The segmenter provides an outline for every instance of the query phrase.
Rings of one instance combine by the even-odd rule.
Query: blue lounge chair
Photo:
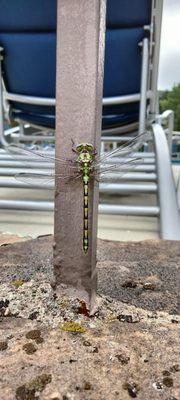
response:
[[[3,58],[4,84],[6,89],[5,96],[9,106],[9,116],[11,120],[25,121],[35,125],[55,129],[55,81],[56,59],[56,0],[26,0],[8,1],[0,0],[0,46],[4,49]],[[107,20],[105,66],[104,83],[104,102],[102,124],[103,130],[131,124],[138,122],[141,77],[142,51],[140,44],[145,37],[149,37],[149,30],[145,30],[143,26],[150,26],[151,18],[151,0],[133,0],[129,8],[129,2],[122,0],[108,0],[107,5]]]

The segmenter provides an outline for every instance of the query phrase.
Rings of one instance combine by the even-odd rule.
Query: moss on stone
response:
[[[42,344],[44,341],[45,340],[41,337],[37,337],[39,338],[35,339],[35,342],[38,344]]]
[[[47,384],[51,382],[52,378],[52,375],[50,374],[43,374],[41,375],[36,377],[33,381],[29,383],[29,388],[31,389],[35,388],[36,391],[38,391],[42,392],[45,388]]]
[[[174,373],[180,371],[180,365],[178,364],[176,364],[174,365],[170,368],[170,370],[173,374]]]
[[[90,382],[85,382],[83,386],[83,389],[86,390],[91,390],[92,388],[92,386]]]
[[[81,333],[85,333],[86,331],[85,327],[81,325],[81,324],[77,322],[69,321],[70,322],[65,322],[62,326],[61,324],[61,328],[63,331],[74,332]]]
[[[25,282],[23,279],[16,279],[18,280],[13,280],[12,279],[11,284],[17,288],[21,287]]]
[[[7,341],[3,340],[5,341],[0,341],[0,351],[3,351],[7,349],[8,348],[8,344]]]
[[[39,329],[36,329],[32,330],[28,332],[27,331],[26,338],[28,339],[37,340],[41,338],[41,331]]]
[[[23,346],[23,350],[29,355],[34,354],[37,350],[33,344],[34,343],[27,343]]]
[[[130,397],[135,398],[137,397],[138,393],[140,390],[139,384],[138,384],[134,382],[126,382],[123,384],[123,388],[125,391],[126,389]]]
[[[165,376],[163,379],[163,384],[167,387],[169,388],[173,386],[173,379],[169,376]]]
[[[62,299],[62,301],[60,303],[60,305],[62,309],[66,309],[68,307],[69,303],[68,299],[66,298]]]
[[[38,376],[34,379],[28,383],[17,388],[16,393],[16,399],[19,400],[38,400],[39,398],[39,396],[37,397],[36,393],[39,392],[41,393],[45,388],[47,384],[51,382],[52,378],[51,374],[43,374],[39,376]]]
[[[106,323],[114,321],[118,318],[117,317],[115,314],[111,313],[112,314],[108,314],[106,318],[105,317],[105,321],[108,322]]]

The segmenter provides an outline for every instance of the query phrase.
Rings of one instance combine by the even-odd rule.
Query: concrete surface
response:
[[[101,300],[98,314],[93,317],[89,317],[87,310],[80,298],[67,297],[65,286],[54,292],[50,284],[50,278],[52,271],[52,237],[45,237],[21,243],[8,244],[9,239],[3,236],[0,240],[4,245],[0,247],[0,296],[0,400],[129,400],[133,398],[140,400],[178,400],[180,395],[179,335],[178,282],[177,275],[180,264],[180,250],[178,242],[158,241],[150,241],[127,243],[119,243],[111,241],[98,241],[98,251],[99,295]]]

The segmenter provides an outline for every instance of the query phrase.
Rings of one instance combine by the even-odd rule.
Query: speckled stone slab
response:
[[[10,244],[0,238],[0,276],[0,399],[6,400],[127,400],[134,398],[141,400],[178,400],[180,396],[179,381],[179,322],[178,309],[180,249],[180,242],[160,241],[152,241],[120,243],[100,240],[98,244],[98,276],[99,312],[94,317],[90,317],[85,305],[80,298],[68,297],[65,285],[55,292],[50,285],[53,276],[52,261],[52,237],[48,236],[32,240]]]

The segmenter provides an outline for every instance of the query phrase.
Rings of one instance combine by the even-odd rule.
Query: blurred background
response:
[[[175,124],[174,128],[175,132],[180,132],[180,22],[180,0],[164,0],[164,4],[162,30],[161,42],[159,76],[158,83],[160,105],[160,112],[171,108],[175,113]],[[159,232],[158,219],[155,217],[143,217],[112,215],[99,215],[98,236],[103,239],[120,240],[132,240],[155,239],[159,239]],[[38,235],[53,233],[53,212],[49,212],[6,210],[0,210],[0,231],[4,233],[10,233],[25,236],[35,237]],[[1,199],[8,197],[16,199],[16,193],[12,188],[1,189]],[[179,160],[173,159],[173,171],[176,184],[178,181],[180,172]],[[120,204],[130,204],[130,197],[121,195],[116,201]],[[53,199],[53,193],[47,190],[43,192],[43,196],[44,200]],[[41,199],[42,195],[42,191],[37,190],[31,194],[37,199]],[[180,142],[177,142],[173,150],[176,155],[180,154]],[[28,199],[29,194],[29,190],[22,190],[21,199]],[[155,203],[155,195],[149,195],[149,204],[153,206]],[[137,201],[144,201],[143,194],[137,197]],[[135,194],[132,201],[136,202],[136,196]]]

